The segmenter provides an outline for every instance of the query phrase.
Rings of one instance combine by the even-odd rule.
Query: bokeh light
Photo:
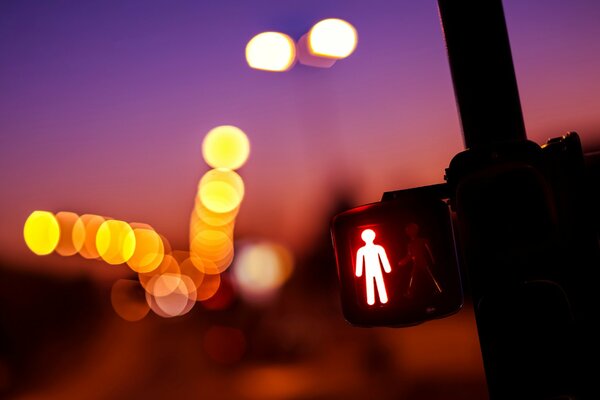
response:
[[[172,317],[181,316],[187,314],[194,306],[196,302],[196,291],[190,278],[184,275],[179,278],[179,283],[175,289],[169,294],[165,296],[154,296],[157,305],[165,313]]]
[[[145,298],[145,292],[138,282],[134,280],[124,279],[118,279],[113,285],[111,291],[111,303],[115,312],[122,318],[127,321],[138,321],[144,318],[148,313],[150,309]]]
[[[174,273],[165,273],[163,274],[158,274],[153,276],[146,287],[146,291],[156,297],[166,296],[174,292],[181,282],[181,275]]]
[[[204,336],[203,344],[206,352],[213,361],[222,364],[232,364],[238,362],[244,355],[246,348],[246,340],[242,331],[238,329],[224,326],[213,326],[207,330]]]
[[[189,261],[188,252],[176,250],[169,255],[165,255],[161,263],[158,268],[147,273],[142,273],[138,274],[139,279],[146,292],[146,302],[150,308],[158,315],[165,318],[170,318],[186,314],[192,309],[196,301],[197,295],[197,287],[202,283],[204,276],[202,272],[197,270]]]
[[[205,174],[200,182],[194,210],[190,218],[190,260],[196,268],[206,274],[220,274],[230,266],[233,260],[234,251],[233,240],[235,221],[244,192],[243,180],[233,170],[223,169],[213,169]]]
[[[295,60],[295,45],[293,40],[287,35],[277,32],[263,32],[253,37],[248,43],[246,47],[246,58],[248,65],[252,68],[262,70],[278,72],[286,71],[291,68]]]
[[[238,214],[239,210],[239,206],[229,212],[225,213],[216,213],[208,209],[203,205],[198,196],[196,196],[195,200],[195,204],[194,211],[191,216],[190,221],[190,227],[194,226],[200,223],[203,223],[207,225],[218,227],[228,224],[234,221]]]
[[[83,223],[77,214],[70,212],[63,212],[56,213],[56,218],[60,227],[60,238],[55,251],[62,256],[71,256],[78,253],[81,249],[85,240],[85,228]]]
[[[244,186],[243,181],[237,173],[231,170],[219,168],[220,169],[213,169],[204,174],[199,184],[198,195],[201,202],[207,209],[216,213],[229,213],[236,209],[240,204],[244,196]]]
[[[134,253],[136,246],[136,238],[132,228],[126,222],[117,220],[106,220],[98,229],[96,235],[96,247],[99,255],[107,264],[115,265],[124,263],[130,259]]]
[[[210,211],[204,208],[194,210],[190,224],[191,246],[196,252],[173,250],[168,240],[146,223],[130,223],[90,214],[78,215],[71,212],[60,212],[55,215],[46,211],[35,211],[27,218],[23,229],[25,241],[34,253],[42,255],[56,251],[65,256],[79,253],[86,258],[100,258],[108,264],[115,265],[127,262],[130,268],[137,273],[139,281],[121,279],[114,284],[111,290],[111,302],[116,313],[122,318],[129,321],[141,320],[151,309],[160,317],[171,318],[189,313],[197,301],[205,301],[213,296],[222,288],[218,301],[213,302],[216,308],[230,304],[233,298],[233,288],[229,282],[226,288],[221,287],[221,274],[233,261],[233,231],[237,209],[224,215],[228,223],[211,226],[199,218],[199,214]],[[212,274],[205,280],[206,271]],[[243,185],[239,196],[243,196]]]
[[[353,53],[356,47],[358,38],[356,30],[349,22],[336,18],[332,18],[323,20],[314,25],[309,32],[308,37],[308,45],[310,50],[314,55],[338,59],[346,58]]]
[[[37,255],[47,255],[53,252],[59,243],[60,235],[60,227],[58,222],[53,213],[46,211],[38,211],[31,212],[24,225],[23,233],[26,244],[31,251]]]
[[[151,281],[146,289],[146,297],[147,303],[151,309],[161,316],[172,317],[184,315],[192,309],[196,301],[196,290],[193,282],[188,276],[176,274],[168,274],[156,275]]]
[[[233,241],[232,236],[234,232],[221,229],[200,229],[193,233],[193,237],[190,243],[190,249],[191,259],[195,266],[206,274],[218,274],[223,272],[230,266],[233,259],[234,251]]]
[[[145,290],[151,292],[150,283],[155,276],[165,274],[169,274],[180,275],[181,271],[179,265],[177,261],[173,256],[165,254],[162,261],[157,268],[151,271],[147,272],[142,272],[138,273],[138,276],[140,283]]]
[[[205,274],[202,268],[198,268],[191,260],[189,252],[180,252],[186,254],[186,257],[179,262],[180,271],[181,275],[188,276],[192,281],[196,289],[200,287],[204,279]]]
[[[247,161],[250,151],[250,143],[245,133],[240,129],[234,126],[228,125],[224,125],[215,128],[208,132],[203,141],[202,146],[202,151],[203,157],[207,164],[214,168],[225,168],[234,170],[240,168]]]
[[[204,159],[215,168],[205,173],[199,183],[189,226],[189,251],[173,250],[168,240],[146,223],[131,223],[91,214],[78,215],[72,212],[60,212],[56,215],[46,211],[35,211],[28,217],[23,229],[25,241],[33,252],[40,255],[49,254],[55,250],[64,257],[78,253],[86,259],[100,258],[107,263],[113,265],[127,263],[132,270],[138,274],[139,281],[121,279],[114,284],[111,290],[111,301],[116,313],[126,320],[133,321],[141,319],[151,310],[160,316],[167,318],[183,315],[189,312],[197,301],[205,302],[206,309],[222,309],[227,307],[235,300],[234,289],[229,278],[223,280],[221,274],[232,264],[234,256],[233,237],[236,217],[244,196],[244,184],[242,179],[233,169],[241,167],[249,157],[250,145],[244,132],[233,126],[219,126],[208,133],[202,145]]]
[[[219,260],[227,257],[233,250],[233,241],[229,235],[223,230],[211,229],[204,229],[197,232],[197,233],[191,243],[191,249],[193,252],[198,253],[207,258],[213,260]]]
[[[218,290],[220,286],[221,282],[221,276],[218,274],[214,275],[206,275],[201,285],[197,288],[196,299],[198,301],[204,301],[210,299]]]
[[[98,215],[90,214],[83,214],[80,219],[84,225],[85,233],[85,238],[84,243],[79,253],[83,257],[87,259],[95,259],[100,258],[96,246],[96,234],[99,228],[106,220],[104,217]]]
[[[135,227],[133,231],[135,238],[135,249],[132,255],[127,262],[130,268],[136,272],[149,272],[155,270],[163,260],[165,252],[165,247],[159,234],[154,231],[151,227]]]
[[[289,278],[293,270],[293,259],[290,251],[280,245],[267,242],[262,242],[244,245],[239,251],[233,270],[233,278],[243,298],[251,302],[261,302],[271,298],[277,291]]]

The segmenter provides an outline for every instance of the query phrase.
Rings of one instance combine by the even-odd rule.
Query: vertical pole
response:
[[[465,145],[468,149],[454,157],[446,173],[456,214],[464,265],[469,279],[490,399],[569,399],[585,393],[588,387],[581,357],[584,348],[577,311],[575,302],[582,282],[593,281],[576,275],[586,265],[577,254],[579,247],[566,244],[563,239],[565,233],[556,216],[569,211],[556,200],[566,192],[548,168],[549,156],[535,143],[527,141],[511,53],[501,0],[438,0],[439,9],[462,127]],[[569,180],[577,179],[577,174],[569,174]],[[562,164],[555,164],[554,168],[564,168]]]
[[[501,0],[438,0],[439,10],[447,48],[454,89],[462,126],[465,147],[470,148],[502,142],[525,140],[526,136],[506,25]]]

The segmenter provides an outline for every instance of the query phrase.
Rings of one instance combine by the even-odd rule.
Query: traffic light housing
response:
[[[458,311],[464,302],[456,257],[451,214],[443,193],[445,185],[435,185],[428,187],[385,193],[383,201],[358,207],[339,214],[332,221],[331,229],[337,264],[344,317],[351,323],[360,326],[405,326],[414,325],[432,319],[444,317]]]

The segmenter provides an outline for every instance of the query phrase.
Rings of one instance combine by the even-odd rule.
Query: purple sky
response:
[[[239,232],[282,240],[297,249],[303,249],[314,232],[321,229],[337,186],[353,186],[358,202],[377,201],[383,191],[440,182],[450,158],[463,147],[435,1],[150,1],[146,0],[92,1],[5,0],[0,3],[0,214],[0,259],[26,264],[57,264],[64,260],[54,255],[41,261],[28,253],[22,239],[22,224],[33,209],[95,213],[124,220],[148,222],[179,247],[184,247],[197,181],[208,168],[200,156],[203,135],[218,124],[236,124],[248,134],[252,147],[251,159],[240,172],[246,183],[247,195],[238,220]],[[537,142],[577,129],[588,147],[600,143],[600,1],[512,0],[504,2],[529,137]],[[297,65],[288,73],[269,73],[249,69],[244,60],[244,47],[250,38],[261,31],[278,30],[298,39],[312,24],[325,17],[345,18],[357,28],[360,39],[355,54],[325,71]]]

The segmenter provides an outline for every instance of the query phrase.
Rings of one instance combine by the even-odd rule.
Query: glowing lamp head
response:
[[[355,28],[348,22],[337,18],[331,18],[320,21],[312,27],[308,35],[308,45],[311,53],[318,56],[335,59],[341,59],[350,56],[354,51],[357,45],[357,33]]]
[[[287,35],[277,32],[263,32],[253,37],[248,43],[246,47],[246,59],[248,64],[251,68],[274,72],[281,72],[286,71],[291,68],[295,60],[296,54],[294,41]]]

